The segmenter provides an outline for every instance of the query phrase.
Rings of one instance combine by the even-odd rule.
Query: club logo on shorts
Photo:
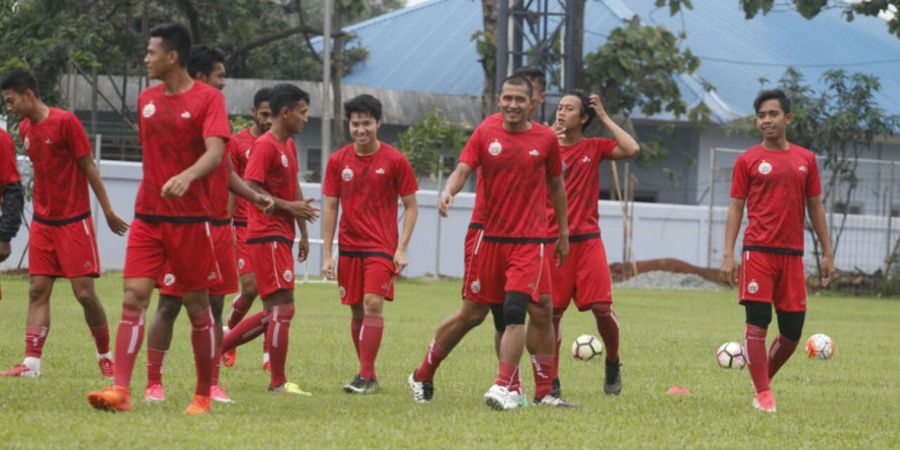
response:
[[[346,290],[345,287],[341,286],[339,286],[339,296],[340,298],[344,298],[346,294]]]
[[[536,149],[533,149],[529,151],[528,154],[534,157],[536,157],[540,155],[540,151]]]
[[[144,106],[143,111],[142,109],[142,114],[144,118],[148,118],[152,117],[155,113],[156,109],[155,105],[151,102]]]
[[[753,294],[757,293],[759,289],[759,284],[755,281],[750,281],[747,286],[747,291],[752,294]]]
[[[29,149],[30,145],[30,141],[29,137],[26,136],[23,142],[24,149],[27,150]]]
[[[288,167],[289,163],[288,157],[284,154],[282,154],[281,157],[281,162],[284,167]]]
[[[480,280],[474,280],[470,285],[470,289],[473,293],[478,294],[480,291],[481,287]]]
[[[238,261],[238,267],[239,269],[243,269],[245,265],[245,261],[244,258],[239,258]]]
[[[491,155],[495,156],[499,155],[502,151],[502,147],[501,143],[497,140],[496,139],[489,145],[488,150]]]
[[[354,174],[351,168],[347,167],[346,167],[342,170],[341,174],[341,178],[345,181],[348,181],[352,180]]]
[[[171,273],[167,273],[164,275],[163,282],[164,286],[171,286],[175,283],[176,279],[176,277]]]
[[[286,282],[291,282],[293,278],[293,274],[291,270],[288,269],[283,272],[282,277]]]
[[[772,170],[772,165],[766,161],[763,161],[758,167],[758,171],[759,173],[764,175],[769,174]]]
[[[92,261],[88,260],[85,260],[84,267],[85,268],[89,268],[93,267],[93,265]]]
[[[216,280],[217,278],[217,273],[215,272],[210,272],[210,273],[207,278],[210,281]]]

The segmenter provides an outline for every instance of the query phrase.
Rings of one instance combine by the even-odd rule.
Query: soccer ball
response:
[[[572,345],[572,354],[575,359],[586,361],[603,353],[603,344],[596,336],[585,334],[576,338]]]
[[[834,344],[830,337],[824,334],[814,334],[806,341],[806,348],[807,354],[810,359],[820,359],[825,360],[829,359],[834,355],[835,349]]]
[[[719,347],[716,353],[718,365],[722,368],[742,369],[746,364],[746,359],[743,348],[738,342],[726,342]]]

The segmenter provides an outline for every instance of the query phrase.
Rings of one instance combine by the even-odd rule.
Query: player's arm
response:
[[[100,204],[105,216],[108,226],[112,232],[118,235],[123,235],[127,232],[129,225],[126,221],[116,214],[112,207],[106,192],[104,184],[91,155],[85,155],[76,160],[77,165],[85,175],[92,189]]]
[[[604,126],[609,130],[617,144],[609,159],[617,160],[621,159],[632,158],[638,154],[639,150],[639,146],[636,140],[610,118],[603,106],[599,95],[593,94],[589,98],[590,105],[595,111],[597,117]]]
[[[206,150],[194,164],[180,173],[170,178],[163,186],[161,192],[163,197],[169,198],[180,197],[186,193],[192,182],[206,176],[216,169],[222,162],[222,157],[225,144],[225,140],[221,137],[215,136],[211,136],[204,139]]]
[[[559,234],[554,253],[554,257],[557,261],[558,268],[563,265],[569,253],[569,231],[567,215],[567,203],[565,187],[561,176],[552,176],[548,178],[551,199],[556,219],[559,226]]]
[[[418,206],[415,193],[406,196],[400,197],[405,210],[403,226],[399,239],[398,245],[394,257],[395,270],[398,275],[408,264],[408,246],[417,220],[418,212]]]
[[[268,192],[255,180],[243,180],[250,188],[258,193],[265,195],[271,198],[275,209],[284,211],[293,217],[311,221],[315,221],[318,216],[319,210],[311,205],[313,199],[309,199],[293,201],[288,201],[275,196]]]
[[[302,262],[307,259],[309,251],[309,245],[307,224],[307,220],[311,222],[315,220],[315,218],[309,219],[305,219],[297,217],[295,219],[301,235],[298,250],[298,261]],[[304,199],[302,188],[298,182],[297,189],[296,198],[300,199]],[[313,199],[300,200],[308,203],[306,204],[312,203]]]
[[[322,216],[323,249],[322,252],[323,263],[322,272],[325,277],[332,280],[335,278],[334,267],[334,262],[332,254],[332,250],[337,221],[339,200],[338,197],[323,195]]]
[[[464,163],[459,163],[455,169],[448,178],[444,188],[440,195],[438,203],[438,208],[439,212],[442,217],[447,217],[449,209],[452,205],[453,201],[453,197],[461,191],[468,177],[472,170],[472,167]]]
[[[230,160],[224,161],[223,164],[228,163],[230,168],[229,173],[228,187],[231,193],[252,203],[259,209],[269,215],[275,207],[275,201],[272,196],[267,194],[261,189],[258,191],[252,188],[234,172],[232,164]],[[231,213],[233,206],[233,196],[229,196],[229,213]]]
[[[725,242],[723,258],[723,262],[720,271],[721,278],[731,286],[734,287],[737,281],[738,275],[738,268],[735,263],[734,254],[734,249],[738,233],[742,222],[745,203],[745,199],[732,197],[730,201],[726,222],[725,233]]]
[[[17,233],[20,228],[24,204],[24,195],[20,182],[15,182],[0,187],[0,193],[2,193],[2,200],[0,200],[0,262],[6,260],[11,253],[10,241]]]
[[[821,261],[821,277],[820,282],[821,286],[826,287],[831,283],[835,272],[834,257],[828,231],[824,208],[820,195],[814,197],[808,197],[806,202],[807,204],[808,215],[813,227],[813,229],[823,249],[823,257]]]

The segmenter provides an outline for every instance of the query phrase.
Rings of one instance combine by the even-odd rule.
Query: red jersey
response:
[[[475,169],[480,168],[484,186],[481,206],[483,210],[485,237],[516,238],[543,241],[547,235],[546,200],[549,195],[547,181],[548,176],[559,176],[562,172],[559,147],[556,136],[549,128],[534,124],[529,130],[517,133],[509,132],[494,120],[486,119],[475,131],[467,143],[459,160]]]
[[[162,198],[161,187],[171,178],[194,164],[206,151],[204,139],[211,137],[220,137],[227,141],[231,133],[223,95],[220,91],[202,82],[194,82],[193,86],[185,92],[174,95],[164,94],[165,84],[160,84],[143,90],[139,96],[138,109],[139,138],[143,151],[143,177],[138,191],[135,207],[135,216],[150,220],[165,221],[177,218],[181,221],[185,219],[206,220],[214,213],[210,200],[209,177],[194,181],[186,193],[180,198]]]
[[[223,158],[218,167],[212,172],[208,176],[210,211],[210,218],[215,221],[230,221],[230,217],[228,211],[228,201],[230,192],[229,187],[229,176],[231,171],[230,156],[226,150],[223,154]]]
[[[257,138],[250,131],[250,127],[233,135],[227,146],[228,153],[231,159],[233,170],[241,177],[243,177],[249,159],[251,147]],[[232,216],[235,222],[246,222],[248,219],[247,211],[248,205],[247,201],[239,197],[235,197]]]
[[[483,203],[481,199],[484,195],[481,169],[480,168],[476,170],[476,194],[470,224],[476,224],[483,227],[484,220],[482,208]],[[503,122],[503,114],[498,112],[486,117],[482,123],[492,126],[502,126]]]
[[[396,250],[398,242],[398,198],[414,194],[418,189],[417,181],[410,163],[399,150],[383,142],[373,154],[362,156],[358,155],[353,144],[347,145],[332,154],[328,161],[322,195],[339,198],[342,212],[339,233],[339,250],[343,252],[375,252],[387,254],[392,258]]]
[[[733,171],[731,197],[746,200],[749,224],[744,233],[744,250],[785,250],[802,254],[804,246],[804,217],[807,198],[819,196],[822,191],[817,164],[813,152],[790,143],[789,150],[766,150],[760,144],[750,148],[738,156]]]
[[[34,125],[28,118],[21,120],[19,127],[19,134],[33,167],[33,194],[34,216],[37,220],[54,221],[62,221],[90,213],[90,209],[87,178],[76,162],[80,158],[91,155],[91,146],[85,131],[77,117],[70,112],[51,107],[46,118]]]
[[[567,200],[567,213],[570,237],[593,235],[600,234],[598,206],[600,187],[599,166],[602,160],[610,158],[613,151],[618,145],[617,141],[604,138],[584,138],[575,144],[560,147]],[[558,236],[558,227],[552,203],[548,203],[549,232],[548,236]]]
[[[290,138],[285,142],[281,141],[270,132],[266,132],[254,142],[244,174],[244,179],[255,182],[271,195],[286,201],[297,201],[299,167],[294,140]],[[247,241],[256,238],[284,238],[293,243],[295,236],[294,217],[285,211],[277,210],[270,216],[255,208],[248,208],[249,219]]]
[[[0,128],[0,186],[16,183],[20,181],[20,176],[17,169],[17,160],[15,152],[15,147],[11,136],[5,131]]]

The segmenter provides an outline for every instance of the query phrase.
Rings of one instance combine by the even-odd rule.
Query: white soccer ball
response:
[[[830,337],[824,334],[814,334],[806,341],[806,348],[807,354],[810,359],[818,359],[825,360],[829,359],[834,355],[835,347],[833,342]]]
[[[716,355],[718,364],[721,368],[730,369],[742,369],[746,364],[746,359],[743,347],[739,343],[731,341],[733,342],[726,342],[719,347]]]
[[[603,353],[603,345],[601,340],[592,335],[585,334],[576,338],[572,345],[572,354],[575,359],[586,361]]]

